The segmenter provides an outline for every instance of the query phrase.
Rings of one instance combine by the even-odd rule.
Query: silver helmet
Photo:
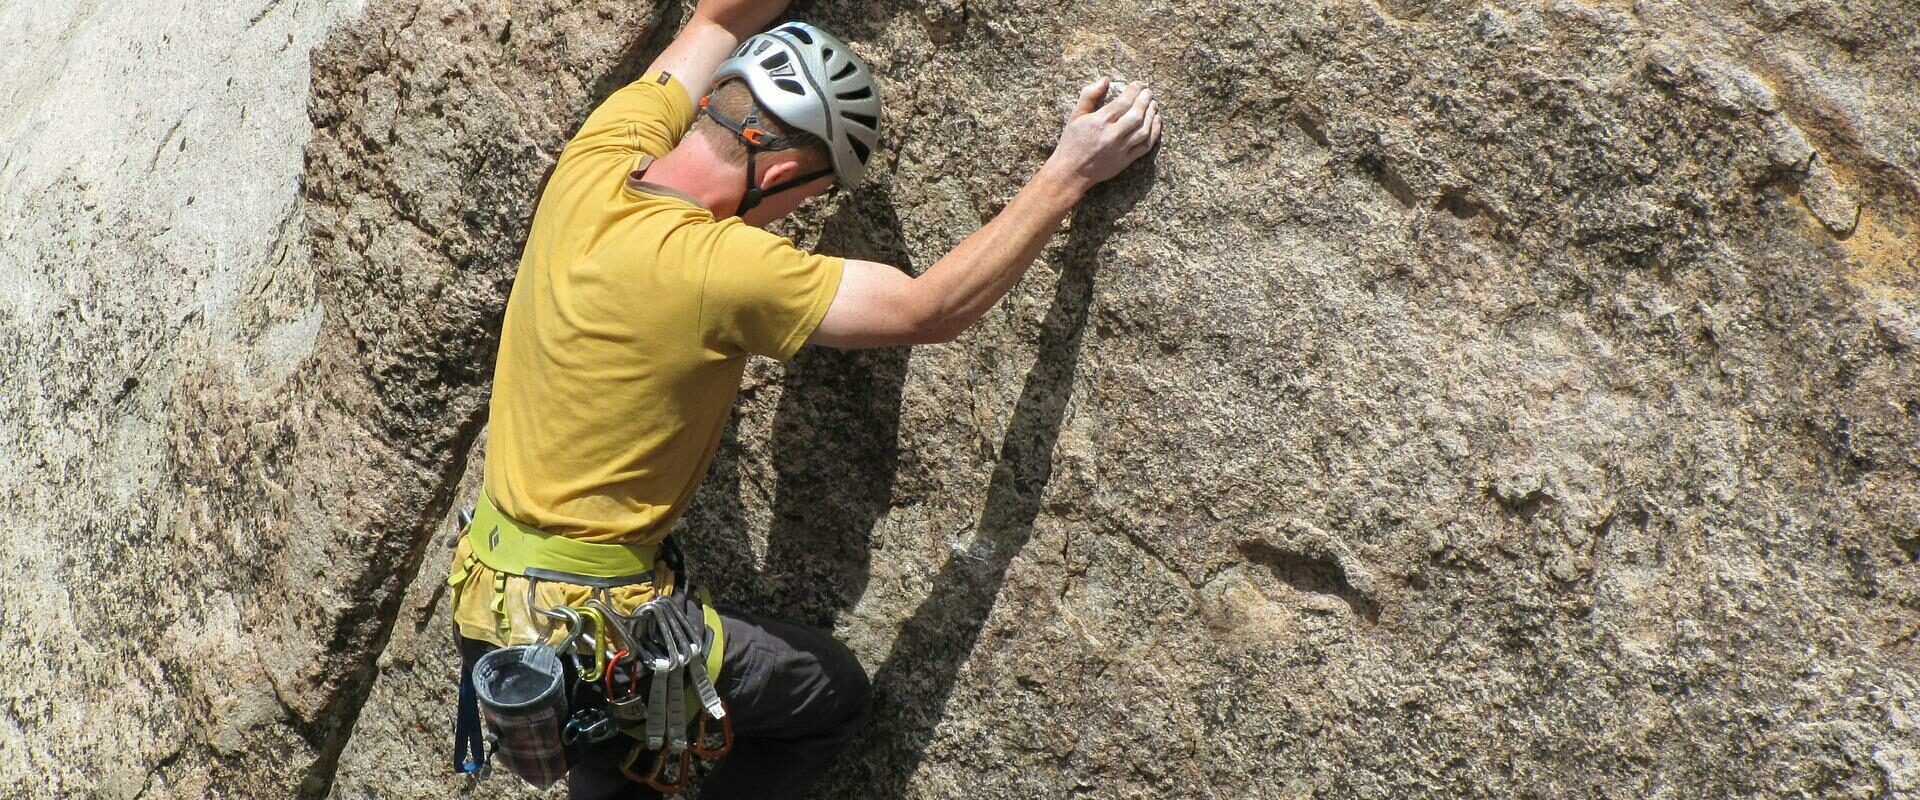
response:
[[[878,88],[865,64],[843,41],[806,22],[788,22],[746,40],[714,73],[715,85],[732,78],[743,79],[760,108],[792,126],[816,135],[827,144],[834,172],[843,188],[858,184],[878,143],[881,106]]]

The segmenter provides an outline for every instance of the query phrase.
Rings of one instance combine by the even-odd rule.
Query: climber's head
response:
[[[835,183],[848,188],[861,181],[877,142],[881,106],[877,87],[864,63],[842,41],[807,23],[789,22],[746,40],[714,73],[715,88],[702,102],[702,113],[695,130],[726,163],[745,167],[746,181],[737,213],[758,224],[784,216],[806,198],[820,194]]]

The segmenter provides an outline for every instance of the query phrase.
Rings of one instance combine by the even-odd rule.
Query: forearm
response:
[[[787,0],[701,0],[691,18],[669,45],[649,66],[648,71],[661,70],[675,75],[689,95],[689,100],[696,103],[710,91],[713,72],[743,40],[760,31],[787,7]]]
[[[694,11],[694,19],[707,21],[718,25],[741,39],[763,30],[786,9],[789,0],[700,0]]]
[[[914,280],[916,292],[927,299],[926,313],[929,328],[939,334],[936,338],[952,338],[973,324],[1016,285],[1087,189],[1086,182],[1044,166],[999,214]]]
[[[1161,126],[1148,89],[1140,83],[1129,84],[1117,99],[1102,105],[1111,85],[1103,78],[1083,87],[1052,157],[997,216],[916,278],[884,264],[849,258],[832,302],[808,342],[830,347],[857,348],[950,341],[978,320],[1013,288],[1090,187],[1110,178],[1153,148]]]

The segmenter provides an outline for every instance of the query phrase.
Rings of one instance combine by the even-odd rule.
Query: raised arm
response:
[[[663,70],[672,73],[686,89],[694,103],[709,92],[713,72],[743,40],[761,31],[788,6],[788,0],[700,0],[687,24],[669,45],[649,66],[648,71]]]
[[[1157,145],[1161,128],[1157,104],[1143,83],[1132,83],[1113,101],[1101,105],[1110,85],[1104,78],[1083,88],[1052,156],[998,215],[918,277],[911,277],[893,267],[866,261],[848,261],[835,299],[808,343],[840,348],[859,348],[950,341],[970,326],[1014,287],[1068,214],[1090,187],[1112,177]]]

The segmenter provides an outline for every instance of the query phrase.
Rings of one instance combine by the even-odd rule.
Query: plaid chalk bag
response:
[[[517,645],[494,650],[481,657],[473,666],[473,678],[481,712],[497,739],[495,758],[498,764],[538,788],[546,788],[559,781],[568,771],[561,735],[566,710],[563,663],[554,649],[544,645]]]

